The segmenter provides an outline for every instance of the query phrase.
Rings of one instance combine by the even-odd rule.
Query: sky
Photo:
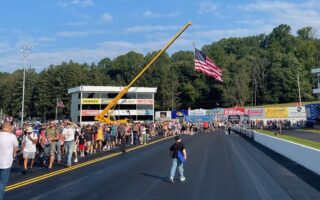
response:
[[[193,50],[193,44],[198,48],[217,41],[223,38],[238,37],[270,33],[273,28],[281,24],[287,24],[291,26],[293,35],[298,29],[308,26],[314,27],[318,39],[320,32],[320,5],[317,0],[222,0],[207,1],[196,0],[68,0],[2,0],[0,10],[0,72],[12,72],[25,66],[34,68],[39,72],[51,64],[59,64],[72,60],[79,63],[96,63],[107,57],[113,59],[130,51],[134,51],[144,54],[161,49],[187,22],[191,21],[193,25],[186,30],[168,50],[169,54],[182,50]],[[25,58],[25,62],[20,48],[25,45],[32,47]]]

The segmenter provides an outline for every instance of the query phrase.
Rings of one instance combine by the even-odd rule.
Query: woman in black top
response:
[[[187,158],[186,149],[184,145],[181,141],[181,137],[179,135],[175,137],[175,141],[176,141],[170,148],[170,154],[172,158],[172,164],[170,174],[170,182],[173,183],[176,170],[177,166],[180,176],[180,181],[185,181],[185,178],[183,173],[184,169],[183,168],[183,164]]]

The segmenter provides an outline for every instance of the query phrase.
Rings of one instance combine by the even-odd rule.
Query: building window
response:
[[[152,110],[153,109],[153,105],[137,105],[137,110]]]
[[[95,116],[82,116],[82,122],[95,121]]]
[[[131,105],[121,104],[121,110],[135,110],[136,109],[136,105],[134,104],[135,105]]]
[[[100,93],[82,93],[82,98],[100,98]]]
[[[137,95],[136,93],[129,93],[125,94],[122,98],[123,99],[136,99]]]
[[[153,116],[151,115],[145,115],[141,116],[137,116],[137,120],[140,121],[152,121],[153,120]]]
[[[137,99],[152,99],[153,97],[152,93],[137,93]]]
[[[101,93],[101,98],[108,98],[108,93]]]
[[[100,105],[89,105],[83,104],[82,106],[82,110],[100,110]]]
[[[117,96],[119,94],[117,93],[108,93],[107,96],[107,98],[113,98]]]

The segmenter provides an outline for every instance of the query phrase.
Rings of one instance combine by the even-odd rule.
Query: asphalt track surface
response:
[[[185,165],[186,182],[180,182],[177,175],[174,184],[169,183],[168,179],[171,163],[168,150],[174,139],[170,139],[99,162],[32,184],[6,192],[5,199],[44,199],[48,200],[53,199],[57,200],[68,199],[107,199],[118,200],[145,199],[149,200],[192,199],[198,200],[211,199],[313,199],[320,199],[320,177],[297,164],[237,134],[227,135],[221,130],[213,133],[203,134],[196,134],[192,136],[183,136],[183,141],[187,147],[188,159]]]
[[[309,140],[317,142],[320,142],[320,133],[315,133],[302,130],[297,129],[294,129],[290,130],[282,130],[281,133],[287,135],[296,137]],[[280,130],[276,130],[277,133],[280,133]]]

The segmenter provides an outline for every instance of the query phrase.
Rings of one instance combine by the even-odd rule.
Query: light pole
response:
[[[297,75],[298,88],[299,102],[299,107],[303,106],[301,104],[301,95],[300,86],[299,75]]]
[[[21,53],[22,51],[23,61],[23,87],[22,98],[22,102],[21,119],[21,128],[23,132],[24,115],[24,105],[25,89],[25,75],[26,71],[25,66],[25,60],[26,58],[29,54],[29,52],[32,47],[33,46],[30,46],[24,45],[20,47]]]

